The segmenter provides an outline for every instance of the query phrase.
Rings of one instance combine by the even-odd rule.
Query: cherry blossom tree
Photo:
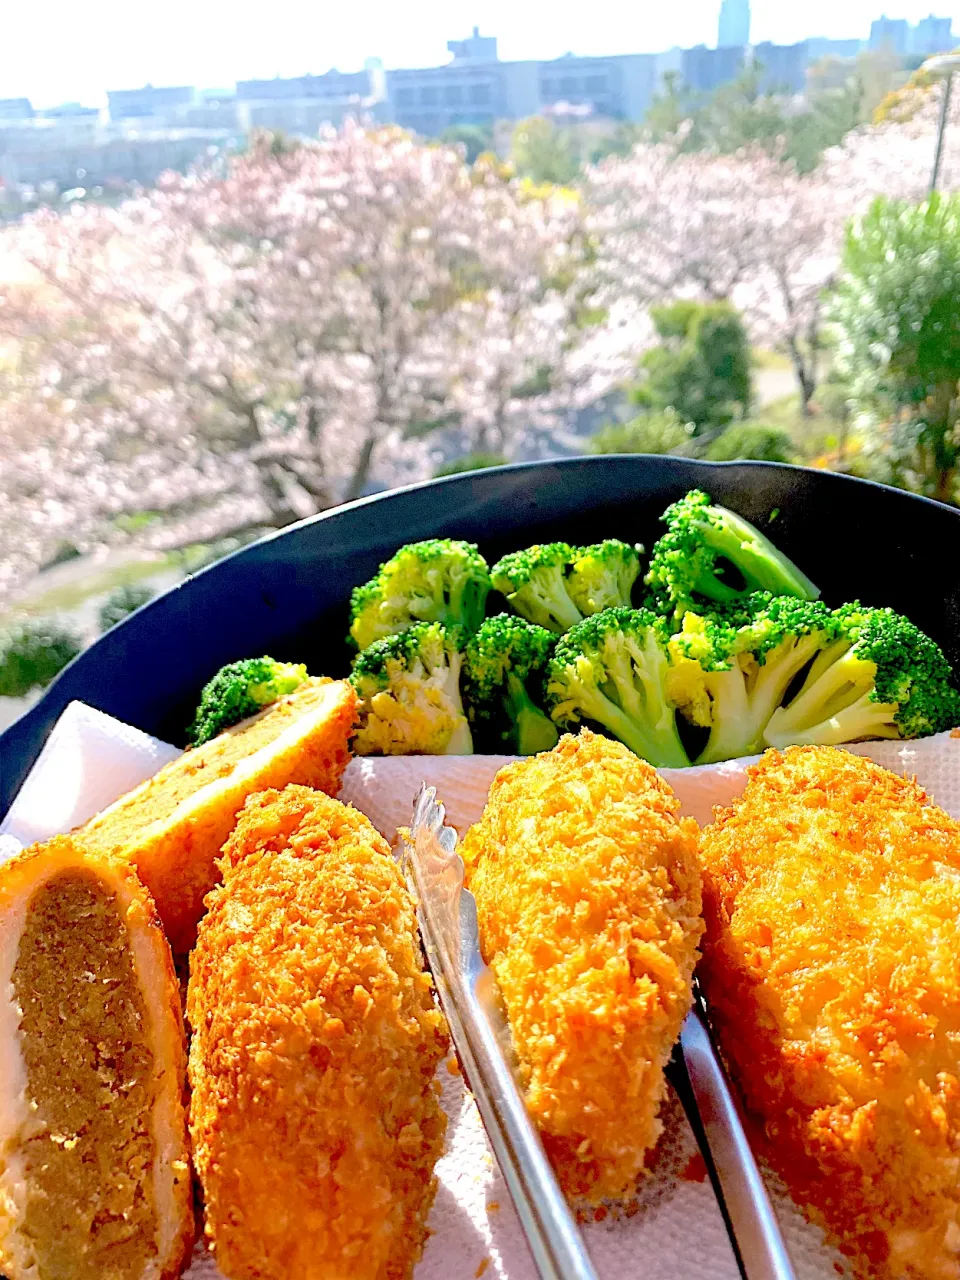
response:
[[[6,251],[30,267],[28,276],[0,285],[0,345],[6,353],[0,423],[15,460],[0,473],[5,519],[36,532],[17,549],[2,547],[8,588],[64,538],[84,547],[107,535],[120,517],[149,511],[163,518],[149,528],[155,543],[170,545],[288,523],[367,490],[429,473],[429,440],[445,430],[469,445],[491,440],[503,449],[540,414],[556,412],[579,341],[585,237],[579,200],[517,183],[490,166],[471,169],[453,148],[419,145],[399,130],[369,130],[353,125],[310,144],[289,146],[265,136],[217,170],[167,176],[156,189],[116,209],[88,205],[65,216],[43,212],[7,233]]]
[[[754,340],[780,346],[789,354],[798,382],[803,410],[807,410],[815,385],[821,298],[836,269],[844,223],[855,208],[845,185],[827,182],[819,172],[805,176],[760,148],[726,156],[700,152],[684,153],[664,144],[639,144],[627,158],[611,158],[589,173],[588,197],[600,246],[601,268],[610,293],[626,290],[644,304],[672,297],[698,297],[708,300],[729,299],[743,310]]]

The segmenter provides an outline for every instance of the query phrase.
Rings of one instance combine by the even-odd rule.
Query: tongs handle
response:
[[[685,1021],[681,1034],[682,1058],[693,1101],[690,1118],[704,1154],[744,1280],[796,1280],[795,1271],[785,1245],[780,1228],[744,1129],[742,1114],[713,1042],[699,998]]]

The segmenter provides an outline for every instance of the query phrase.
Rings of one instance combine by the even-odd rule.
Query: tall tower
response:
[[[751,23],[750,0],[722,0],[719,17],[718,48],[742,47],[749,44]]]

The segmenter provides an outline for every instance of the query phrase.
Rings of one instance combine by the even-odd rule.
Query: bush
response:
[[[641,415],[626,423],[607,425],[594,434],[589,443],[589,452],[593,454],[655,454],[659,455],[691,453],[690,443],[694,424],[685,424],[674,410],[669,409],[661,412]]]
[[[960,197],[934,195],[920,205],[880,197],[849,229],[841,269],[830,310],[838,350],[837,369],[849,384],[855,417],[873,426],[879,456],[891,447],[889,480],[915,488],[942,501],[954,501],[960,479],[960,407],[956,391],[960,377]]]
[[[443,465],[434,472],[434,478],[454,475],[506,465],[507,459],[502,454],[483,452],[476,452],[467,454]]]
[[[704,454],[706,459],[712,461],[757,460],[770,462],[785,463],[792,461],[792,442],[788,435],[775,427],[752,423],[738,423],[732,425],[709,443]]]
[[[144,585],[128,584],[115,589],[106,599],[99,610],[99,624],[101,632],[105,632],[120,622],[154,597],[156,593],[154,589]]]
[[[72,632],[49,618],[24,622],[15,626],[0,638],[0,696],[22,697],[34,689],[47,687],[55,677],[84,648],[81,639]]]
[[[673,408],[683,421],[694,423],[698,434],[708,428],[726,425],[733,417],[747,413],[751,397],[751,362],[749,341],[739,313],[726,301],[704,304],[682,301],[666,306],[652,308],[650,313],[662,344],[645,353],[639,362],[643,380],[630,394],[634,402],[656,410]]]

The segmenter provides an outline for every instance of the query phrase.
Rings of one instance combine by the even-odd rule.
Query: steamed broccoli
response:
[[[596,722],[655,767],[682,767],[691,763],[678,734],[675,708],[666,691],[669,667],[666,624],[650,611],[621,608],[604,611],[573,627],[558,643],[548,671],[547,693],[554,720],[563,725],[586,719]]]
[[[787,706],[779,708],[771,718],[763,738],[769,746],[816,744],[833,745],[878,738],[911,739],[952,728],[960,722],[960,696],[953,684],[951,667],[937,644],[906,618],[890,609],[865,608],[856,603],[840,607],[833,615],[835,638],[815,658],[798,693]]]
[[[467,636],[461,629],[434,623],[418,623],[399,633],[378,640],[355,656],[350,681],[361,699],[360,726],[353,744],[359,755],[468,755],[473,753],[472,737],[461,699],[462,649]]]
[[[716,614],[685,613],[681,629],[668,643],[672,664],[668,679],[668,691],[688,721],[710,728],[710,736],[696,763],[705,765],[762,751],[765,729],[794,682],[807,665],[837,637],[835,617],[821,602],[756,593],[734,608],[721,607]]]
[[[438,622],[461,627],[471,633],[478,628],[483,618],[490,582],[487,564],[474,544],[446,539],[433,539],[401,547],[371,581],[354,589],[351,600],[350,636],[358,649],[364,649],[377,640],[403,631],[419,622]]]
[[[308,678],[305,665],[281,663],[268,656],[255,659],[247,659],[229,664],[220,669],[202,690],[200,701],[188,737],[193,746],[199,746],[295,690]]]
[[[540,706],[546,667],[555,643],[554,634],[514,615],[502,614],[486,620],[468,643],[466,655],[467,699],[471,720],[477,725],[488,725],[501,742],[520,755],[530,755],[552,749],[560,738],[556,727]]]
[[[574,549],[567,585],[570,596],[583,616],[590,616],[609,608],[631,606],[631,591],[640,571],[638,550],[616,539],[608,539],[597,545]]]
[[[695,609],[704,601],[731,604],[757,590],[809,600],[817,599],[820,592],[801,571],[749,522],[723,507],[714,506],[704,492],[695,489],[667,509],[662,518],[669,528],[653,548],[649,570],[644,580],[650,591],[649,606],[679,623],[688,607]],[[728,564],[736,571],[730,578]]]
[[[575,553],[569,544],[559,542],[534,546],[505,556],[492,568],[491,577],[494,588],[505,596],[516,612],[531,622],[557,634],[562,634],[583,620],[583,615],[570,594],[567,572]]]

